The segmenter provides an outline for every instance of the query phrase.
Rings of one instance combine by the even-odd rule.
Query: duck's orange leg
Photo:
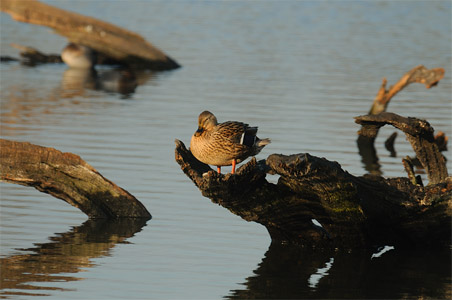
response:
[[[221,173],[221,166],[217,166],[217,172],[220,173]]]
[[[231,174],[234,174],[235,173],[236,161],[234,158],[232,161],[232,169]]]

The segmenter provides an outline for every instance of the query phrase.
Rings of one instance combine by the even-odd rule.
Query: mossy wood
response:
[[[70,42],[87,46],[111,58],[128,65],[136,67],[157,70],[168,70],[180,67],[179,64],[159,49],[148,42],[144,38],[137,34],[114,25],[94,18],[67,11],[35,0],[1,0],[1,11],[9,14],[17,21],[50,27],[57,33],[68,38]]]
[[[198,161],[180,140],[176,140],[176,160],[184,172],[200,190],[203,196],[208,198],[246,220],[260,223],[266,227],[273,241],[285,242],[307,246],[348,248],[365,247],[382,244],[399,245],[415,244],[426,245],[439,244],[446,245],[450,244],[452,208],[452,181],[450,177],[439,183],[424,187],[412,184],[408,178],[385,179],[377,176],[369,176],[356,177],[343,170],[337,162],[333,162],[304,153],[291,155],[272,154],[265,160],[258,161],[254,158],[238,170],[236,174],[219,174],[208,166]],[[270,183],[266,179],[267,173],[281,175],[277,184]],[[312,219],[319,221],[323,227],[313,224]]]
[[[145,218],[150,219],[151,215],[141,203],[132,195],[103,176],[78,156],[71,153],[64,153],[52,148],[44,147],[27,143],[0,139],[0,177],[1,181],[34,187],[40,191],[61,199],[78,208],[91,218]]]

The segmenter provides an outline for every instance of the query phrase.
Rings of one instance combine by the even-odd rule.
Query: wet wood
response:
[[[131,66],[156,70],[168,70],[178,68],[179,64],[159,49],[148,42],[144,38],[137,34],[114,25],[94,18],[67,11],[35,0],[29,0],[25,1],[17,0],[1,0],[1,11],[10,14],[12,18],[18,21],[38,25],[46,26],[54,29],[57,34],[67,37],[70,42],[87,46],[111,58],[125,63]]]
[[[19,50],[21,58],[20,61],[21,63],[28,66],[35,66],[40,64],[51,63],[64,63],[60,54],[49,54],[43,53],[37,49],[29,46],[21,45],[16,43],[12,43],[11,46]],[[95,56],[95,65],[122,65],[125,63],[111,58],[102,53],[97,52]],[[12,61],[19,61],[18,59],[11,58],[7,56],[0,56],[0,60],[5,62]]]
[[[446,151],[448,150],[447,146],[449,138],[446,136],[444,132],[440,131],[435,135],[435,143],[437,144],[439,151]]]
[[[403,159],[402,158],[402,163],[405,170],[410,181],[413,185],[419,185],[423,186],[423,183],[421,178],[418,174],[417,176],[415,175],[414,166],[412,159],[408,156]]]
[[[452,178],[448,177],[444,162],[434,155],[426,154],[424,162],[429,171],[430,185],[425,187],[413,183],[407,178],[385,179],[381,177],[368,175],[360,177],[356,177],[343,170],[338,163],[304,153],[290,155],[272,154],[265,160],[258,161],[254,158],[238,169],[236,174],[219,174],[196,159],[180,140],[176,140],[175,158],[184,172],[200,190],[203,196],[208,198],[246,220],[260,223],[266,227],[273,241],[290,243],[315,247],[358,248],[374,245],[445,245],[451,244],[452,192]],[[375,127],[382,126],[379,122],[392,124],[412,136],[412,144],[425,152],[434,151],[435,144],[429,139],[432,130],[425,121],[405,118],[391,114],[384,120],[382,115],[371,120],[367,116],[358,118],[370,133],[375,133]],[[266,181],[267,174],[276,174],[280,176],[277,185]],[[317,220],[323,227],[315,225],[313,219]]]
[[[150,214],[143,205],[132,195],[104,177],[91,166],[75,154],[62,152],[55,149],[26,143],[0,139],[0,155],[1,159],[0,170],[0,179],[4,182],[19,184],[33,187],[60,199],[78,208],[91,218],[151,218]]]
[[[383,82],[374,100],[368,115],[377,115],[386,112],[388,106],[392,98],[407,86],[412,83],[420,83],[425,84],[426,88],[430,88],[438,84],[440,80],[444,77],[445,72],[443,68],[426,69],[422,64],[405,73],[399,80],[399,81],[388,89],[386,89],[387,80],[383,77]],[[378,134],[378,131],[381,126],[376,126],[372,135],[367,135],[359,134],[357,140],[358,149],[366,169],[370,174],[377,175],[382,175],[374,143]],[[442,151],[447,148],[447,137],[445,137],[444,133],[439,132],[437,143]],[[389,140],[386,145],[392,156],[395,156],[396,152],[394,146],[394,140]],[[358,133],[362,132],[361,129]]]
[[[63,62],[59,54],[45,54],[36,49],[32,47],[20,45],[12,42],[11,46],[19,50],[20,51],[20,55],[22,59],[22,63],[29,66],[34,66],[39,64],[50,63],[61,63]]]
[[[435,184],[444,181],[448,176],[445,160],[444,156],[441,153],[433,135],[434,130],[427,121],[414,118],[405,118],[393,113],[384,112],[377,115],[370,115],[360,116],[355,118],[356,123],[363,125],[359,133],[359,135],[374,138],[378,132],[379,128],[387,124],[390,124],[404,132],[408,140],[411,144],[418,160],[426,171],[430,184]]]

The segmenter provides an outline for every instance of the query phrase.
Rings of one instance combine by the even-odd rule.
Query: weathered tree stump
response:
[[[445,163],[431,138],[432,129],[425,121],[403,118],[393,114],[381,114],[377,116],[358,117],[359,122],[369,131],[385,124],[392,124],[411,136],[413,147],[426,158],[423,162],[429,172],[430,184],[426,187],[414,184],[407,178],[384,179],[378,176],[367,175],[360,177],[356,177],[344,171],[338,163],[304,153],[291,155],[272,154],[265,160],[257,161],[253,159],[238,169],[236,174],[219,174],[194,158],[181,141],[176,140],[176,160],[186,175],[190,178],[206,197],[248,221],[254,221],[266,227],[273,241],[283,242],[316,247],[356,248],[382,244],[397,245],[449,245],[451,241],[452,193],[452,178],[447,176]],[[276,185],[266,180],[266,173],[281,175]],[[313,219],[317,220],[323,227],[315,225]]]
[[[71,153],[63,153],[55,149],[26,143],[0,139],[0,177],[1,181],[34,187],[40,191],[61,199],[78,208],[91,218],[145,218],[150,219],[151,215],[142,204],[132,195],[103,176],[78,156]]]
[[[168,70],[180,67],[178,63],[137,34],[114,25],[94,18],[67,11],[35,0],[19,1],[21,0],[3,0],[0,2],[2,11],[11,15],[17,21],[50,27],[57,33],[68,38],[69,41],[78,44],[84,45],[115,60],[137,68],[144,68],[154,70]]]

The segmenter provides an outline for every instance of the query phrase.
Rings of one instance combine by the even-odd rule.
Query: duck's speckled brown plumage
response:
[[[239,163],[249,157],[258,154],[264,146],[270,143],[270,139],[259,139],[256,135],[257,131],[257,127],[251,127],[247,124],[235,121],[229,121],[218,124],[216,117],[211,112],[205,111],[200,114],[198,121],[198,129],[192,137],[190,145],[190,150],[197,159],[204,163],[217,166],[219,171],[221,166],[226,166],[233,165],[233,173],[235,168],[235,163]]]

